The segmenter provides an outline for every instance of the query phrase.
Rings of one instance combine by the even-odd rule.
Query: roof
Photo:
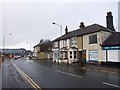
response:
[[[120,46],[120,32],[115,32],[113,33],[104,41],[102,45],[103,47],[106,46]]]
[[[40,42],[36,45],[32,48],[34,48],[38,46],[44,45],[48,43],[53,43],[49,40],[46,40],[44,41],[40,43]]]
[[[53,42],[56,41],[67,39],[72,37],[84,35],[97,32],[101,31],[114,32],[109,29],[100,25],[96,24],[91,24],[93,25],[90,25],[84,28],[79,29],[69,32],[67,33],[69,34],[65,34],[60,37],[56,38],[58,39],[53,40]]]

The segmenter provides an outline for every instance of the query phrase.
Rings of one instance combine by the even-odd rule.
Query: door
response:
[[[79,51],[78,57],[78,61],[81,62],[82,62],[82,51]]]
[[[83,63],[86,63],[86,50],[82,52],[82,59]]]

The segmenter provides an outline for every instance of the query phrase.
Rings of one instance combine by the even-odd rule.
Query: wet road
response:
[[[5,61],[4,59],[4,62],[2,66],[2,88],[32,88],[25,80],[22,76],[21,78],[21,76],[13,66],[10,61],[11,60],[6,59]]]
[[[120,88],[120,75],[118,74],[109,73],[101,72],[86,70],[82,69],[80,66],[76,65],[72,66],[62,65],[60,64],[58,65],[50,61],[36,61],[21,59],[22,60],[18,59],[20,60],[12,60],[12,62],[16,65],[22,70],[35,82],[42,88]]]

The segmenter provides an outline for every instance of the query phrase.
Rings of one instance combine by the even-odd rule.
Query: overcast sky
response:
[[[25,42],[31,42],[31,48],[33,51],[33,46],[39,43],[40,39],[48,39],[52,40],[60,36],[60,27],[52,24],[54,22],[58,23],[58,24],[62,25],[63,29],[62,28],[63,32],[61,33],[65,34],[64,33],[65,26],[68,26],[69,31],[71,31],[79,28],[80,21],[85,23],[85,26],[91,25],[95,23],[99,24],[106,27],[106,14],[108,11],[112,11],[113,17],[114,26],[117,31],[118,31],[118,1],[120,0],[98,0],[97,2],[93,0],[90,3],[90,0],[86,0],[83,2],[79,0],[32,0],[2,0],[0,4],[0,32],[1,34],[0,39],[1,43],[0,44],[0,48],[4,47],[3,46],[2,41],[3,41],[3,37],[5,34],[5,48],[21,48],[30,49],[30,44]],[[13,35],[8,35],[11,34]]]

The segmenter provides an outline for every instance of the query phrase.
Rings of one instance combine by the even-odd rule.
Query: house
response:
[[[34,59],[44,60],[47,59],[52,59],[52,51],[51,50],[52,46],[52,42],[50,40],[47,40],[43,41],[36,45],[34,47],[33,55]]]
[[[18,49],[20,48],[16,49],[0,49],[0,53],[6,56],[13,55],[13,56],[17,55],[18,56],[22,56],[23,58],[24,54],[25,56],[26,50],[23,48]]]
[[[53,61],[58,62],[67,62],[65,63],[79,62],[96,63],[102,64],[101,63],[103,60],[104,55],[101,53],[103,52],[102,47],[103,42],[105,42],[108,37],[116,32],[117,33],[114,28],[113,23],[113,17],[111,12],[108,12],[106,17],[106,21],[107,27],[102,26],[98,24],[93,24],[85,27],[84,23],[82,21],[80,24],[79,29],[69,32],[67,26],[66,26],[65,30],[65,34],[60,37],[56,38],[58,39],[53,40]]]
[[[119,61],[119,66],[120,64],[120,32],[115,32],[113,33],[103,42],[102,47],[102,54],[104,54],[103,60],[105,60],[103,61],[108,63],[108,64],[112,63],[116,63],[117,66]]]

